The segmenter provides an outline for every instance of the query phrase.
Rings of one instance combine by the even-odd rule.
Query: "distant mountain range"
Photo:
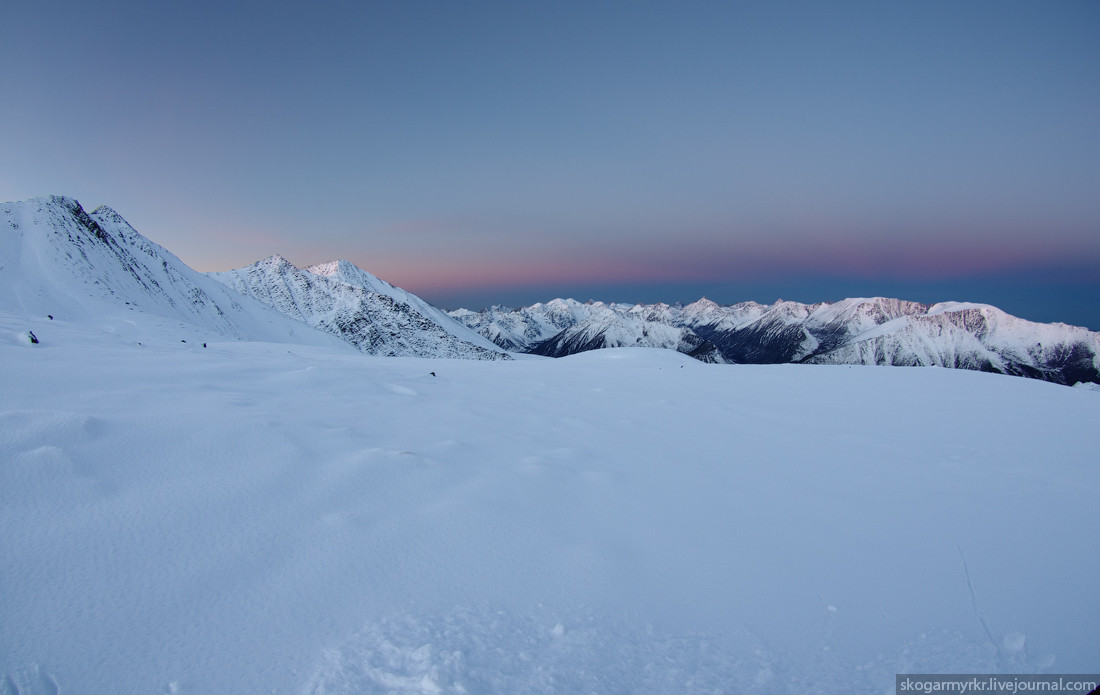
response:
[[[89,213],[73,198],[53,196],[0,205],[0,308],[88,321],[138,333],[137,315],[189,329],[190,334],[228,339],[339,346],[375,355],[507,360],[513,352],[558,357],[606,347],[640,346],[673,349],[707,362],[741,364],[784,363],[931,366],[968,369],[1030,377],[1063,384],[1100,383],[1100,335],[1080,327],[1024,321],[989,305],[952,302],[929,305],[887,298],[854,299],[811,305],[780,301],[769,306],[750,302],[723,307],[704,299],[688,305],[632,305],[559,299],[519,309],[494,307],[478,312],[462,309],[447,313],[343,260],[299,269],[278,254],[236,271],[203,274],[193,270],[168,251],[140,235],[115,211],[103,205]]]
[[[779,301],[769,306],[750,302],[721,307],[705,298],[686,306],[609,304],[561,299],[517,309],[493,307],[480,312],[459,309],[450,315],[508,350],[556,357],[604,347],[643,346],[675,349],[707,362],[742,364],[794,363],[929,366],[969,369],[1029,377],[1065,384],[1100,381],[1100,334],[1064,324],[1040,324],[1019,319],[988,305],[951,302],[929,305],[888,298],[853,298],[834,303],[807,304]]]

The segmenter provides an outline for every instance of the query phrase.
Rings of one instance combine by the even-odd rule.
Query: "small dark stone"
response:
[[[53,320],[54,317],[52,315],[48,315],[48,318],[51,320]]]
[[[432,372],[429,373],[434,377],[436,376],[436,374],[433,370]]]
[[[203,347],[206,348],[207,346],[207,344],[205,343],[203,343]]]

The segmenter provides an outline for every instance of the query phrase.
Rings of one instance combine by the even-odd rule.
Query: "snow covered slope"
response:
[[[671,348],[707,361],[758,364],[794,362],[954,367],[1031,377],[1064,384],[1100,381],[1100,334],[1062,324],[1038,324],[1013,317],[991,306],[951,302],[931,305],[886,298],[854,298],[831,304],[804,304],[780,301],[768,307],[752,302],[723,307],[704,299],[687,306],[609,304],[560,300],[516,310],[494,307],[483,312],[457,311],[451,315],[504,347],[550,356],[562,356],[592,349],[632,345]]]
[[[1094,672],[1100,635],[1100,559],[1095,497],[1100,481],[1092,433],[1100,417],[1100,392],[968,371],[788,365],[714,367],[666,350],[599,350],[564,358],[503,361],[377,358],[346,350],[241,342],[180,344],[171,325],[144,346],[119,341],[92,325],[51,320],[2,305],[0,321],[0,693],[158,693],[429,694],[872,694],[893,693],[894,673]],[[44,339],[35,346],[20,337],[28,328]]]
[[[209,340],[225,338],[318,345],[339,346],[336,340],[299,322],[291,320],[256,301],[244,297],[193,270],[168,251],[137,233],[118,213],[103,205],[89,214],[72,198],[54,196],[0,204],[0,307],[39,316],[53,315],[58,321],[91,322],[106,330],[140,341],[151,323],[174,326],[176,339]]]
[[[333,262],[300,270],[278,254],[244,268],[208,275],[240,293],[254,298],[292,318],[344,339],[365,353],[386,356],[445,357],[477,359],[509,359],[508,355],[500,348],[412,294],[394,287],[346,261]]]

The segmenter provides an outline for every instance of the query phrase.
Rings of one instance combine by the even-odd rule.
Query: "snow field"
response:
[[[501,363],[368,357],[325,348],[269,343],[179,342],[171,326],[149,327],[143,339],[0,312],[0,572],[0,693],[131,693],[681,693],[892,692],[895,671],[1004,672],[1093,670],[1100,638],[1094,495],[1100,476],[1088,438],[1100,416],[1097,393],[1022,379],[945,369],[704,365],[675,352],[641,349],[597,351],[559,360],[524,359]],[[34,329],[39,346],[17,339]]]

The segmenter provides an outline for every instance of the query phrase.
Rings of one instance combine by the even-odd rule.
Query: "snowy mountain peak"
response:
[[[564,311],[571,311],[573,308],[582,304],[572,299],[555,298],[546,303],[545,305],[539,304],[533,306],[544,306],[551,310]]]
[[[363,352],[376,355],[484,359],[507,359],[508,355],[498,347],[415,296],[392,286],[346,261],[334,261],[301,270],[281,256],[276,255],[247,267],[208,275],[234,290],[258,300],[290,317],[347,341]]]
[[[133,228],[119,213],[112,208],[106,205],[100,205],[92,211],[91,215],[98,218],[106,220],[113,224],[120,225]]]
[[[409,293],[396,287],[367,271],[346,260],[338,260],[309,266],[305,270],[310,273],[325,277],[374,292],[388,295],[399,301],[414,301],[419,304],[422,309],[428,305]]]
[[[318,275],[331,276],[339,272],[340,266],[348,263],[347,261],[339,260],[337,261],[332,261],[311,265],[306,267],[307,271]]]
[[[336,260],[309,266],[305,269],[309,272],[329,277],[334,277],[345,280],[365,275],[371,278],[378,279],[374,275],[360,268],[349,261],[345,260]]]
[[[698,300],[684,307],[684,311],[690,311],[698,313],[715,310],[719,308],[718,304],[704,297],[703,297]]]
[[[31,198],[20,202],[7,203],[4,205],[22,205],[35,207],[39,210],[48,207],[56,207],[63,208],[71,212],[76,213],[77,211],[84,212],[84,209],[77,199],[70,196],[60,195],[48,195]]]
[[[279,253],[276,253],[253,264],[255,266],[264,267],[268,267],[276,269],[284,269],[294,267],[290,261]]]

